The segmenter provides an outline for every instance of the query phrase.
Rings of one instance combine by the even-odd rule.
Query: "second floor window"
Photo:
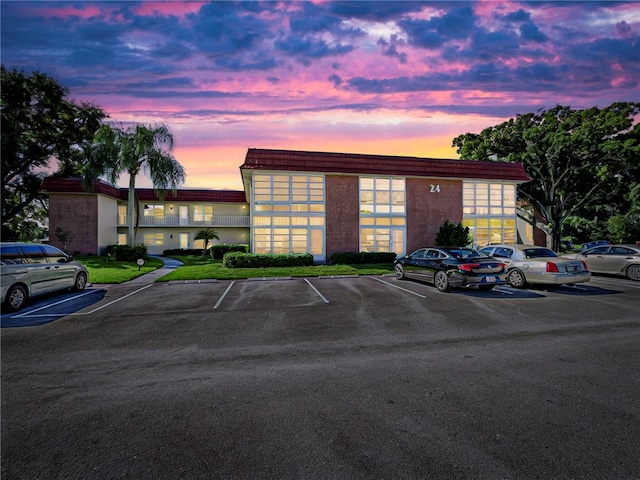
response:
[[[210,222],[213,216],[213,205],[195,205],[193,208],[193,220],[197,222]]]
[[[144,217],[151,217],[157,219],[163,219],[164,217],[165,206],[161,204],[145,204],[143,213]]]

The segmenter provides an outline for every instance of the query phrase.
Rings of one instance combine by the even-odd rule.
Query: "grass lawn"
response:
[[[191,255],[187,256],[171,256],[184,264],[156,281],[195,280],[211,279],[228,280],[268,277],[303,277],[353,275],[379,275],[393,272],[393,264],[357,265],[323,265],[304,267],[272,268],[246,268],[230,269],[223,266],[221,260],[213,260],[209,256]],[[140,270],[135,262],[126,262],[110,260],[104,257],[76,255],[75,259],[84,264],[88,270],[90,282],[94,284],[109,283],[122,283],[159,268],[163,265],[159,259],[149,258]]]
[[[213,260],[207,256],[189,255],[191,256],[170,256],[181,261],[184,265],[162,277],[157,281],[190,280],[217,279],[222,280],[230,280],[267,277],[281,277],[285,276],[298,277],[328,276],[337,275],[378,275],[393,272],[393,265],[370,265],[366,264],[360,265],[323,265],[303,267],[259,268],[244,268],[230,269],[223,266],[221,260]]]
[[[113,260],[106,257],[102,257],[86,255],[75,255],[74,259],[85,265],[89,274],[89,281],[93,284],[114,284],[126,282],[139,276],[162,267],[163,261],[153,258],[146,259],[144,266],[140,267],[134,262],[126,262]]]

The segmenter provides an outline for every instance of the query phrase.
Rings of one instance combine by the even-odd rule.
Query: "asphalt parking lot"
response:
[[[2,478],[626,478],[637,478],[640,471],[640,285],[625,279],[596,276],[589,284],[548,290],[499,287],[490,292],[467,290],[444,294],[425,284],[386,277],[358,277],[113,285],[65,302],[58,295],[2,320],[16,323],[2,330]]]

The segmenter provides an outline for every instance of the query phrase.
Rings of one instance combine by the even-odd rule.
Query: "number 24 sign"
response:
[[[430,193],[440,193],[440,185],[438,184],[430,184]]]

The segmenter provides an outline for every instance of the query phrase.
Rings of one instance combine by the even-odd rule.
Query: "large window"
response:
[[[515,243],[517,238],[516,231],[516,188],[515,184],[484,182],[465,182],[463,186],[463,225],[468,226],[473,236],[473,243],[479,246],[483,246],[493,243]]]
[[[325,200],[324,177],[311,175],[275,174],[259,174],[253,176],[252,209],[252,231],[253,237],[252,250],[256,253],[312,253],[316,259],[323,259],[324,253]]]
[[[143,213],[144,217],[152,218],[157,219],[164,219],[165,206],[162,204],[145,204]]]
[[[145,233],[144,236],[144,245],[150,246],[157,245],[164,245],[164,233]]]
[[[210,223],[213,216],[213,205],[195,205],[193,208],[193,218],[194,222]]]
[[[405,180],[394,178],[376,178],[360,177],[359,182],[360,190],[360,251],[367,252],[394,252],[398,254],[405,253],[406,224],[405,207]]]
[[[360,178],[360,212],[367,214],[405,214],[405,183],[404,179],[379,178]]]

